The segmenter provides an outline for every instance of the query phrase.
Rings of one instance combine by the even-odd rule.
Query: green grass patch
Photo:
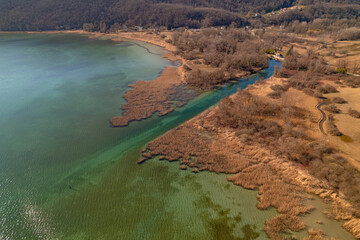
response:
[[[343,67],[344,68],[339,68],[335,71],[338,73],[345,74],[347,73],[347,68]]]
[[[353,142],[353,140],[350,136],[346,135],[342,135],[341,137],[340,135],[341,140],[348,143]]]

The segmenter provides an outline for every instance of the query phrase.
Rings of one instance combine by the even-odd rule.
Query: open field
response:
[[[343,81],[346,77],[340,74],[337,78],[324,76],[321,82],[334,86],[339,92],[325,94],[324,97],[328,98],[327,103],[331,103],[331,99],[335,97],[340,97],[346,100],[347,104],[339,104],[333,103],[341,110],[341,114],[334,114],[335,124],[343,135],[344,136],[327,136],[327,141],[336,149],[340,150],[346,155],[348,160],[360,171],[360,120],[352,117],[348,113],[348,109],[351,108],[360,111],[360,88],[351,87]],[[360,78],[360,40],[352,41],[335,41],[330,38],[330,36],[312,37],[293,34],[293,36],[301,40],[284,46],[283,51],[284,52],[288,51],[292,45],[293,47],[293,51],[302,54],[306,54],[309,52],[313,52],[324,59],[332,71],[335,71],[339,68],[345,67],[347,69],[347,73],[354,76],[354,78]],[[341,79],[343,80],[336,80],[336,78]]]
[[[360,41],[358,40],[356,41],[338,41],[328,44],[323,48],[318,51],[320,55],[324,57],[324,58],[331,66],[335,67],[342,67],[344,64],[348,69],[348,73],[356,74],[360,74]]]
[[[315,53],[324,58],[324,60],[328,63],[330,67],[334,70],[341,67],[345,67],[348,69],[348,73],[360,75],[360,40],[348,41],[335,41],[330,38],[330,36],[312,37],[292,34],[293,37],[300,39],[301,42],[297,42],[284,46],[282,51],[285,53],[289,50],[290,46],[293,46],[293,50],[301,54],[305,54],[306,52],[311,51]]]
[[[348,102],[344,104],[335,104],[341,110],[341,114],[335,114],[336,124],[339,130],[346,136],[348,136],[348,138],[332,136],[328,138],[332,146],[340,150],[350,157],[350,160],[357,168],[360,172],[360,119],[352,117],[348,114],[348,109],[351,108],[360,111],[360,88],[351,88],[347,87],[345,88],[338,88],[339,92],[326,95],[326,97],[331,99],[335,97],[342,97]]]

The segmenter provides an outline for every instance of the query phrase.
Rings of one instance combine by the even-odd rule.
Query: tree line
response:
[[[266,49],[273,49],[280,46],[282,38],[278,36],[274,37],[271,33],[262,34],[261,36],[255,34],[251,31],[245,29],[230,28],[226,29],[203,29],[200,31],[175,31],[170,42],[176,46],[179,51],[175,52],[188,61],[189,65],[185,67],[187,71],[185,78],[188,84],[207,90],[215,87],[232,79],[238,79],[240,74],[246,74],[256,72],[268,66],[268,58],[266,53]]]
[[[164,26],[168,28],[177,28],[181,27],[196,28],[215,26],[227,26],[234,23],[239,27],[247,25],[259,26],[288,24],[295,20],[309,22],[317,18],[328,19],[359,19],[360,7],[357,0],[255,0],[251,1],[243,0],[238,1],[232,0],[134,0],[130,1],[122,0],[107,0],[101,1],[89,0],[64,0],[60,1],[50,0],[29,0],[25,1],[7,0],[0,0],[0,30],[44,30],[67,29],[81,29],[85,23],[93,24],[95,31],[99,31],[102,24],[104,31],[109,31],[113,25],[141,26],[145,27]],[[293,6],[301,3],[305,8],[291,10],[281,14],[266,16],[264,14]],[[254,14],[262,14],[261,17],[254,17]]]

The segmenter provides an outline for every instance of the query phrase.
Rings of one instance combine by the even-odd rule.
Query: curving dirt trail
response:
[[[321,117],[318,121],[318,126],[321,132],[325,135],[327,135],[325,131],[324,132],[323,124],[327,119],[326,113],[321,109],[321,106],[325,104],[326,103],[322,102],[320,103],[319,103],[314,107],[321,113]]]

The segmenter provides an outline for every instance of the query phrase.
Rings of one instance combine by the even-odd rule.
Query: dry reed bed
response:
[[[337,240],[333,238],[328,238],[324,237],[324,233],[320,230],[318,230],[310,229],[308,232],[308,236],[302,239],[303,240]]]
[[[190,123],[181,126],[169,132],[152,142],[148,146],[148,151],[153,157],[158,156],[169,161],[174,161],[180,159],[181,163],[193,168],[195,167],[201,170],[205,170],[226,173],[238,173],[228,178],[228,180],[249,189],[259,188],[259,202],[257,206],[260,209],[266,209],[270,207],[275,207],[279,213],[284,213],[287,219],[285,225],[292,230],[300,230],[304,229],[304,225],[296,216],[301,213],[305,213],[312,208],[303,206],[303,197],[299,192],[300,189],[296,186],[285,182],[272,170],[270,164],[273,160],[262,153],[261,148],[250,146],[250,147],[235,145],[235,141],[231,141],[231,137],[225,133],[217,133],[220,135],[215,135],[207,136],[208,132],[203,132]],[[265,231],[271,239],[282,239],[280,233],[284,231],[284,222],[279,220],[280,218],[270,219],[266,224]],[[264,161],[261,163],[256,163],[256,161]],[[144,156],[150,157],[145,152]]]
[[[287,232],[287,229],[289,229],[297,232],[302,230],[305,229],[305,224],[297,217],[293,215],[285,214],[281,214],[267,221],[266,222],[265,226],[265,230],[270,239],[279,240],[285,240],[287,239],[283,236],[279,235],[279,233],[283,232]]]
[[[180,160],[180,163],[188,166],[192,168],[196,168],[202,171],[205,170],[220,173],[235,173],[243,169],[249,165],[249,160],[244,158],[234,149],[229,146],[223,141],[211,135],[209,137],[207,132],[202,132],[193,128],[189,125],[185,124],[170,131],[159,138],[148,144],[148,150],[152,156],[161,156],[161,158],[170,161]]]
[[[144,155],[145,158],[158,156],[169,161],[180,160],[181,164],[201,170],[228,173],[236,173],[227,179],[248,189],[258,189],[258,208],[263,210],[273,206],[281,214],[266,222],[265,230],[270,239],[285,239],[284,233],[289,229],[295,231],[303,230],[305,226],[299,219],[297,215],[307,213],[312,208],[303,204],[303,192],[314,193],[325,199],[332,200],[333,204],[333,211],[332,215],[338,219],[349,220],[344,227],[358,237],[359,231],[359,219],[354,216],[354,209],[343,194],[338,191],[326,180],[315,177],[308,172],[308,166],[311,161],[316,161],[331,153],[326,147],[300,133],[301,125],[301,120],[307,113],[298,108],[291,106],[276,107],[285,99],[272,100],[268,98],[259,98],[248,93],[243,92],[222,101],[219,106],[212,111],[207,111],[195,118],[176,128],[150,143]],[[321,239],[321,234],[317,232],[312,232],[308,239]],[[284,143],[290,143],[287,147],[277,145]],[[286,120],[296,119],[286,124]],[[292,123],[295,126],[289,127]]]
[[[270,163],[277,158],[269,157],[268,152],[264,151],[258,146],[241,144],[231,132],[222,130],[214,126],[211,122],[214,118],[208,116],[207,121],[191,121],[165,134],[148,145],[148,152],[144,153],[144,157],[149,157],[148,153],[154,156],[161,156],[161,158],[170,161],[180,160],[180,163],[200,170],[204,170],[227,173],[238,173],[228,179],[234,183],[249,189],[259,188],[259,198],[258,209],[264,209],[274,206],[279,212],[293,217],[287,218],[287,225],[291,227],[290,229],[303,229],[303,224],[298,225],[300,221],[296,216],[301,213],[309,211],[312,207],[303,207],[303,196],[298,193],[299,188],[280,179],[272,169]],[[283,222],[278,222],[277,218],[268,222],[265,229],[267,233],[272,239],[276,239],[275,236],[281,237],[280,232],[273,229],[278,229],[283,230]],[[278,225],[277,228],[273,228],[273,225]]]
[[[120,40],[123,38],[145,42],[160,46],[168,51],[170,51],[162,56],[173,62],[181,62],[183,66],[175,67],[166,67],[158,78],[151,81],[138,81],[131,85],[128,85],[132,88],[126,92],[124,98],[128,101],[121,106],[122,111],[122,116],[115,117],[110,120],[111,125],[115,127],[123,127],[128,125],[132,121],[138,121],[149,118],[157,112],[161,117],[173,111],[175,107],[180,107],[186,104],[187,102],[195,97],[198,94],[186,87],[186,83],[184,79],[185,74],[184,65],[188,62],[180,56],[172,53],[176,51],[176,46],[166,42],[165,39],[155,34],[135,33],[130,33],[110,34],[110,38],[116,41]]]
[[[173,111],[175,106],[176,107],[182,106],[195,96],[194,92],[186,89],[183,85],[177,73],[177,67],[167,67],[163,72],[161,76],[152,81],[138,81],[129,87],[133,87],[123,96],[128,102],[122,105],[123,114],[119,117],[115,117],[110,120],[112,126],[117,127],[127,126],[130,121],[146,119],[150,117],[156,112],[161,116],[165,115]]]

